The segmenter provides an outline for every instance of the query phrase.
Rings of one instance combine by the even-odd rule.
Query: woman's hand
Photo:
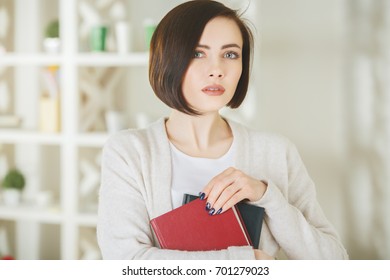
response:
[[[254,252],[256,260],[275,260],[275,258],[267,254],[261,250],[257,249],[254,249]]]
[[[268,186],[263,182],[247,175],[241,171],[234,168],[230,167],[212,179],[203,190],[203,194],[201,194],[201,198],[203,199],[207,198],[207,202],[206,206],[210,215],[222,213],[242,200],[247,199],[250,201],[257,201],[263,196]]]

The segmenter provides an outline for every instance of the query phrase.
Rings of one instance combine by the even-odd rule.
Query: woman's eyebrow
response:
[[[237,48],[241,49],[241,48],[238,44],[232,43],[231,44],[227,44],[222,46],[221,49],[224,49],[234,47],[232,48]],[[206,45],[198,45],[198,48],[210,49],[210,46]]]
[[[241,47],[237,44],[233,43],[231,44],[223,45],[222,48],[223,49],[229,48],[234,47],[232,48],[237,48],[241,49]]]

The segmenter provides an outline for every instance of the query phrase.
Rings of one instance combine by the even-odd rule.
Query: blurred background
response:
[[[96,240],[96,215],[100,174],[100,151],[108,135],[121,129],[143,127],[162,116],[169,114],[169,110],[154,96],[148,81],[148,44],[156,24],[172,8],[183,1],[142,0],[0,0],[0,180],[0,258],[31,259],[101,259]],[[228,6],[245,11],[244,16],[250,20],[256,39],[251,85],[246,101],[239,109],[221,111],[227,116],[254,128],[283,134],[295,143],[317,187],[318,199],[326,215],[338,231],[351,259],[390,259],[390,176],[390,0],[223,0]]]

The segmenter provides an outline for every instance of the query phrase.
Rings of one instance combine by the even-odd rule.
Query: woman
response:
[[[253,42],[251,32],[236,12],[215,1],[200,0],[187,2],[176,7],[165,16],[157,27],[151,42],[149,77],[154,93],[172,109],[170,116],[159,120],[145,129],[123,131],[111,137],[104,147],[98,221],[98,240],[104,259],[272,259],[281,249],[290,259],[346,259],[347,255],[334,229],[325,218],[315,197],[315,188],[294,146],[283,137],[252,131],[237,123],[224,119],[218,111],[226,105],[236,109],[244,99],[248,88],[249,72]],[[266,212],[259,248],[233,247],[221,251],[188,252],[173,250],[159,249],[149,225],[151,219],[180,206],[184,193],[200,194],[207,202],[206,211],[211,215],[218,215],[242,200],[264,207]]]

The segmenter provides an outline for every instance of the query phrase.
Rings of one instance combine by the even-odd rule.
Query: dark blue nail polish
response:
[[[221,213],[222,212],[222,208],[220,208],[216,213],[217,215]]]
[[[211,205],[208,201],[206,204],[206,211],[209,211],[211,209]]]
[[[201,192],[199,193],[200,199],[200,200],[204,200],[205,196],[205,193]]]
[[[215,211],[215,209],[213,208],[209,211],[209,215],[213,215]]]

